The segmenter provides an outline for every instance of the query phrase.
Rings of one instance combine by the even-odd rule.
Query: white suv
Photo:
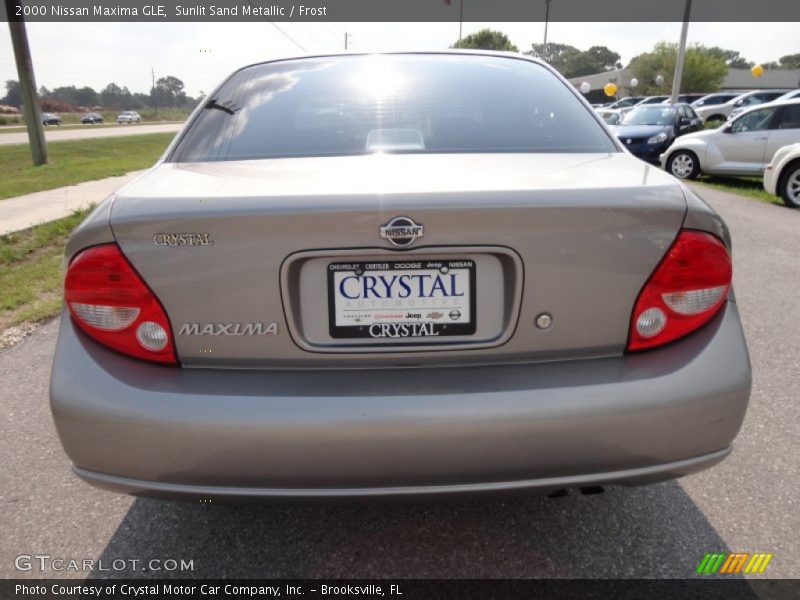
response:
[[[134,123],[140,123],[141,118],[139,114],[135,111],[124,111],[119,114],[117,119],[118,124],[127,123],[129,124]]]
[[[761,176],[776,151],[783,146],[800,142],[800,100],[781,101],[754,107],[717,129],[687,134],[678,138],[660,157],[660,164],[673,175],[681,179],[693,179],[702,173],[723,176]]]
[[[695,109],[698,114],[703,120],[708,122],[717,120],[724,121],[730,118],[734,110],[739,109],[745,110],[749,107],[773,101],[785,94],[788,90],[785,89],[781,90],[761,90],[753,91],[742,94],[731,100],[722,104],[714,105],[708,105]]]

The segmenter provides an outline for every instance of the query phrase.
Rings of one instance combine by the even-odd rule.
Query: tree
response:
[[[22,104],[22,95],[19,82],[15,80],[7,80],[5,83],[6,93],[5,97],[0,102],[0,103],[16,107],[17,108],[21,108]]]
[[[724,60],[726,64],[729,68],[748,69],[756,64],[746,59],[745,57],[741,56],[738,51],[724,49],[717,47],[708,48],[708,52]]]
[[[548,43],[545,50],[545,44],[533,43],[531,49],[524,54],[526,54],[542,60],[546,62],[562,73],[568,57],[580,53],[579,49],[570,45],[555,43]]]
[[[85,86],[75,90],[75,104],[82,107],[90,108],[98,104],[99,100],[99,95],[94,89],[88,86]]]
[[[51,99],[75,106],[90,108],[99,103],[99,95],[93,88],[86,86],[79,88],[73,85],[71,86],[64,86],[53,89],[49,96]]]
[[[671,89],[677,57],[677,44],[659,42],[651,52],[641,54],[633,58],[628,68],[639,81],[639,92],[646,95],[664,93]],[[728,71],[728,66],[718,52],[701,45],[697,44],[687,47],[680,90],[682,93],[693,92],[712,92],[718,90]],[[654,82],[659,73],[664,79],[664,84],[660,87]]]
[[[796,54],[781,56],[779,60],[780,68],[789,69],[800,69],[800,53]]]
[[[184,83],[176,77],[172,76],[166,76],[157,80],[154,95],[159,105],[172,107],[185,105],[186,101],[186,95],[184,91]]]
[[[452,48],[491,50],[502,51],[510,51],[517,52],[518,48],[514,45],[504,33],[486,28],[477,32],[464,37],[461,41],[455,43]]]
[[[121,87],[111,81],[99,94],[101,104],[105,107],[122,109],[127,108],[131,100],[131,94],[127,87]]]
[[[527,54],[544,60],[563,75],[568,78],[583,76],[611,70],[622,67],[619,54],[604,46],[594,46],[585,52],[569,45],[553,43],[547,43],[546,54],[544,44],[532,44],[532,48]]]

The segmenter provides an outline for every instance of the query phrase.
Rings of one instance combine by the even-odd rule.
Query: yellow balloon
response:
[[[763,66],[759,65],[756,65],[751,68],[751,72],[753,76],[758,77],[762,76],[764,70]]]
[[[610,97],[615,95],[617,91],[617,86],[613,83],[607,83],[604,87],[604,93],[608,96]]]

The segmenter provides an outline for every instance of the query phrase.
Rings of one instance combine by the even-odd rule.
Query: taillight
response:
[[[716,314],[726,299],[730,287],[732,275],[731,259],[724,245],[717,237],[705,232],[690,230],[682,230],[639,294],[632,316],[627,351],[635,351],[659,346],[682,337],[704,325]]]
[[[176,364],[171,327],[166,314],[158,299],[133,268],[115,243],[91,247],[79,253],[69,265],[65,280],[65,300],[72,316],[82,330],[98,342],[127,355],[157,363]]]

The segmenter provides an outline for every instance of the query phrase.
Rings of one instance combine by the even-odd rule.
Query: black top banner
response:
[[[800,2],[793,0],[576,0],[307,0],[298,2],[293,0],[110,0],[5,0],[0,6],[0,20],[24,20],[32,22],[222,22],[294,21],[303,22],[539,22],[544,21],[548,3],[550,22],[683,22],[688,1],[691,22],[800,22]]]

